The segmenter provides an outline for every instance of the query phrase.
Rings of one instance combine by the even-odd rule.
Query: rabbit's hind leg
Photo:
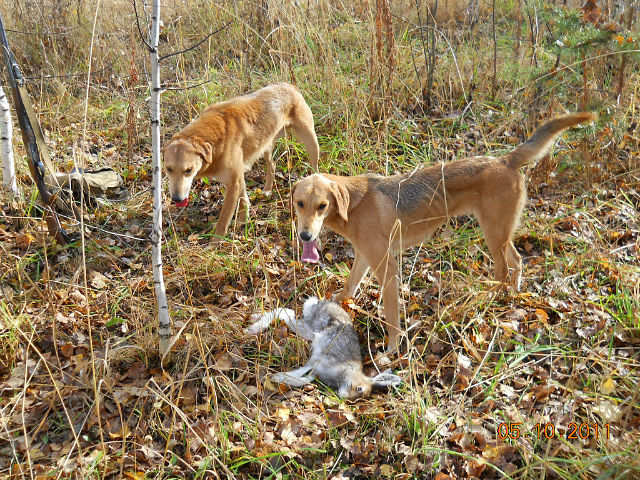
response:
[[[299,387],[312,382],[316,377],[313,375],[311,367],[306,365],[300,368],[287,372],[283,372],[277,373],[271,376],[272,381],[279,383],[283,383],[295,387]]]

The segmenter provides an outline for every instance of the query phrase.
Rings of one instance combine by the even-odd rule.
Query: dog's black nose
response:
[[[312,235],[310,233],[306,231],[302,231],[299,235],[301,239],[302,240],[306,242],[310,241],[312,239]]]

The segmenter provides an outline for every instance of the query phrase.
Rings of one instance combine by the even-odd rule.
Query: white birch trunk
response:
[[[12,122],[10,108],[7,98],[2,87],[0,85],[0,153],[3,163],[3,184],[4,188],[12,192],[14,196],[18,197],[19,193],[17,185],[15,170],[15,166],[12,143]]]
[[[161,251],[162,239],[162,189],[161,180],[162,176],[161,161],[160,136],[160,75],[158,45],[159,41],[160,19],[160,0],[153,0],[151,33],[150,38],[151,51],[150,52],[152,81],[151,96],[151,117],[152,139],[153,171],[152,187],[153,197],[153,228],[151,237],[152,243],[152,263],[155,292],[158,310],[158,321],[159,351],[161,358],[164,358],[170,349],[171,327],[165,286],[163,276]]]

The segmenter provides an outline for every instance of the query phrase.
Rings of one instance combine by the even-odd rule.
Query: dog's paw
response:
[[[224,234],[218,234],[217,232],[213,235],[215,236],[211,236],[209,242],[213,245],[218,245],[224,242],[225,241]]]

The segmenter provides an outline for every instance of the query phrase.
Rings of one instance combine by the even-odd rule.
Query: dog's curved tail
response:
[[[557,136],[566,129],[579,124],[597,119],[597,114],[590,112],[579,112],[560,117],[547,122],[540,126],[528,140],[510,153],[505,156],[506,163],[510,168],[517,169],[529,163],[535,162],[547,154]]]

